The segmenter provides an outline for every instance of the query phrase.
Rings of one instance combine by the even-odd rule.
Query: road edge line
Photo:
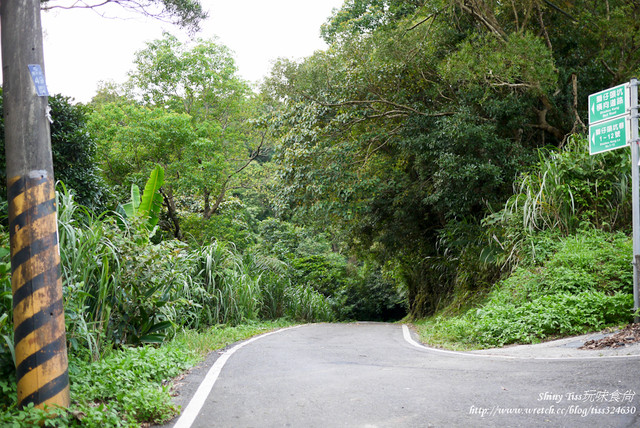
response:
[[[505,355],[495,354],[483,354],[467,352],[444,350],[427,346],[416,341],[411,335],[410,329],[406,324],[402,324],[403,336],[406,342],[419,349],[424,350],[441,353],[472,357],[495,358],[499,358],[517,360],[527,359],[528,360],[597,360],[610,359],[633,358],[640,358],[640,355],[612,355],[590,356],[583,356],[577,357],[573,356],[559,357],[546,357],[524,356]]]
[[[300,327],[301,325],[284,328],[259,335],[237,344],[220,355],[220,357],[216,360],[207,373],[204,379],[172,428],[190,428],[197,417],[227,361],[234,353],[243,347],[261,338],[288,330]]]
[[[422,350],[426,350],[440,353],[458,355],[476,357],[487,357],[492,355],[477,354],[473,354],[465,352],[446,350],[430,347],[416,341],[412,336],[409,328],[406,324],[402,324],[403,336],[406,342],[415,347]],[[498,357],[504,358],[515,359],[519,358],[519,357],[499,355]]]

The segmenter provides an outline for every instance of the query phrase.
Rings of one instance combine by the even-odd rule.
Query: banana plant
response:
[[[117,211],[125,219],[140,218],[145,226],[151,230],[157,225],[163,200],[159,190],[164,183],[164,169],[160,166],[156,166],[151,173],[141,196],[139,187],[133,183],[131,187],[131,200],[124,204],[119,205]]]

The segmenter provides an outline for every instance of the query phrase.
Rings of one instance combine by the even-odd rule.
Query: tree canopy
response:
[[[500,209],[512,192],[513,179],[537,158],[536,149],[550,144],[561,148],[572,133],[585,131],[586,95],[630,78],[638,64],[639,25],[632,20],[640,14],[640,4],[630,1],[543,1],[439,0],[407,2],[368,0],[349,0],[323,25],[323,35],[331,47],[300,62],[281,60],[265,83],[265,91],[284,104],[273,120],[281,132],[281,145],[276,158],[283,164],[278,204],[284,214],[289,208],[347,232],[352,248],[376,258],[380,263],[390,265],[407,284],[414,314],[431,313],[457,280],[461,250],[482,239],[480,222],[488,213]],[[481,284],[482,278],[469,279],[469,284]]]
[[[348,0],[331,15],[320,31],[329,47],[300,61],[279,59],[257,94],[239,76],[230,50],[215,40],[194,40],[188,44],[167,33],[138,53],[128,83],[121,87],[105,86],[94,100],[89,128],[96,137],[99,162],[108,182],[122,198],[158,164],[166,173],[162,189],[167,219],[175,236],[182,237],[180,222],[200,237],[214,227],[224,228],[215,218],[227,201],[231,211],[239,214],[250,200],[261,221],[271,212],[283,220],[327,234],[332,249],[376,266],[405,286],[414,316],[432,313],[454,288],[462,286],[473,291],[497,279],[503,269],[485,262],[504,249],[493,228],[514,192],[514,183],[523,187],[538,179],[536,174],[526,175],[548,150],[574,147],[585,127],[587,95],[629,79],[640,67],[639,5],[632,0],[513,1],[481,0]],[[581,215],[602,225],[602,216],[592,216],[586,208]],[[564,221],[562,230],[570,230],[579,220]],[[584,200],[601,201],[601,196],[585,195]],[[243,232],[257,217],[242,223]]]
[[[94,101],[95,111],[90,122],[99,143],[100,157],[103,169],[109,172],[109,181],[125,193],[132,184],[140,182],[155,165],[161,165],[166,172],[163,193],[167,210],[176,236],[181,237],[177,205],[190,206],[187,211],[194,213],[199,212],[205,220],[209,219],[224,201],[229,190],[241,185],[241,173],[264,151],[265,133],[250,124],[256,102],[247,83],[238,77],[235,63],[228,48],[212,40],[199,40],[185,44],[166,32],[161,39],[149,42],[146,48],[137,53],[133,70],[123,95],[110,94],[108,89]]]

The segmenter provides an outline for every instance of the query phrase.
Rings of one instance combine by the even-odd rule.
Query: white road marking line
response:
[[[621,358],[640,358],[640,355],[609,355],[595,356],[573,357],[569,356],[565,357],[546,357],[524,356],[505,355],[495,354],[480,354],[467,352],[444,350],[427,346],[424,345],[414,340],[407,325],[403,324],[402,326],[404,339],[413,346],[422,350],[427,350],[433,352],[458,355],[459,356],[476,357],[493,358],[516,359],[554,360],[587,360],[598,359]]]
[[[300,327],[301,326],[293,326],[266,333],[252,338],[238,344],[222,354],[214,363],[207,373],[205,377],[187,406],[181,414],[177,422],[175,423],[174,428],[190,428],[197,417],[212,389],[220,374],[222,369],[229,358],[237,351],[243,347],[259,339],[273,334]]]

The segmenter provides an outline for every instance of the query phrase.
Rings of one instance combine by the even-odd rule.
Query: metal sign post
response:
[[[640,153],[638,129],[638,81],[634,77],[630,82],[630,98],[631,104],[630,108],[631,116],[631,148],[632,188],[632,202],[633,212],[632,216],[633,226],[633,276],[634,314],[634,322],[640,322],[638,311],[640,307],[640,285],[639,287],[640,276],[639,272],[640,266],[640,175],[639,167],[640,159]]]
[[[589,149],[591,155],[601,153],[630,145],[631,151],[633,227],[633,285],[634,307],[634,322],[640,323],[640,250],[640,141],[638,127],[639,110],[638,101],[638,80],[634,78],[627,83],[589,95]]]

